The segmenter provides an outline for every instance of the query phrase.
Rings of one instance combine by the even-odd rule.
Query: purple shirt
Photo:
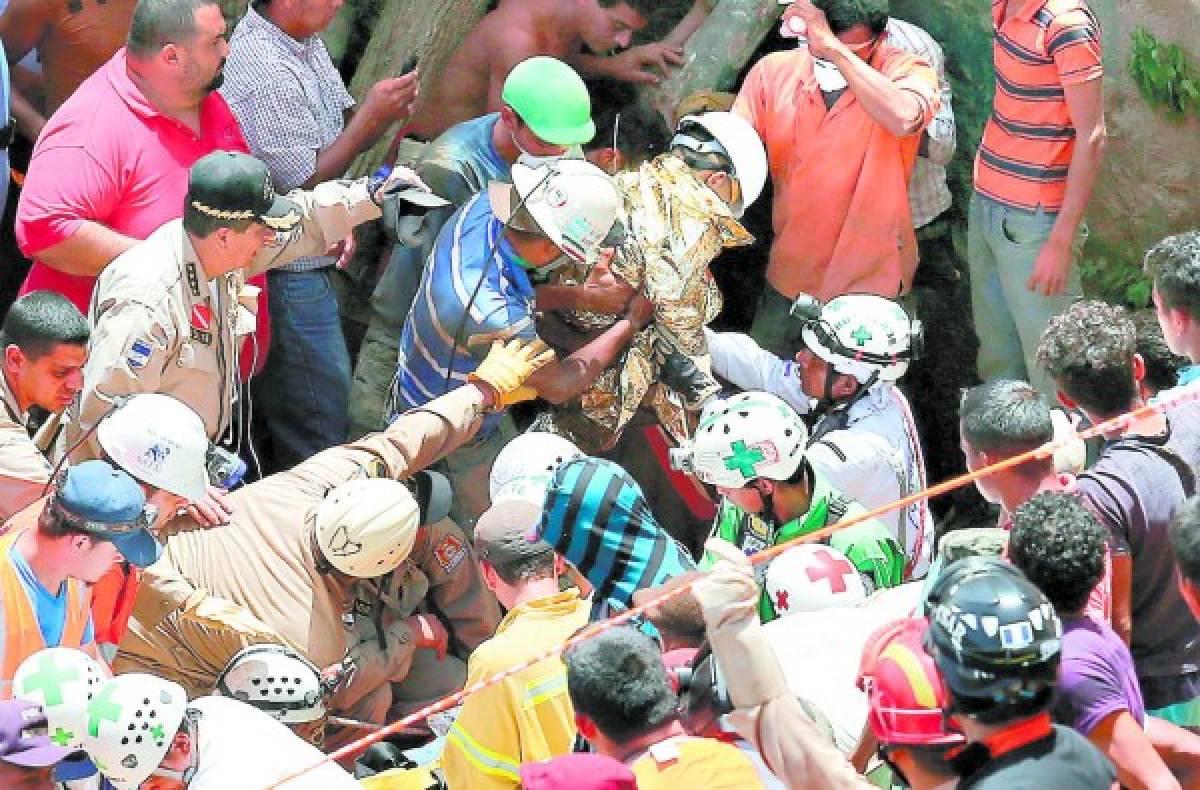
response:
[[[1133,625],[1131,650],[1139,678],[1167,678],[1200,671],[1200,629],[1179,592],[1176,581],[1175,557],[1167,534],[1171,517],[1194,483],[1188,467],[1200,461],[1200,411],[1192,404],[1169,410],[1168,432],[1158,437],[1133,437],[1109,443],[1093,467],[1079,476],[1077,489],[1089,502],[1108,531],[1113,557],[1130,556],[1132,560],[1131,606]],[[1152,710],[1184,699],[1151,699],[1147,692],[1145,705]],[[1173,457],[1182,470],[1166,458]]]
[[[1054,719],[1087,737],[1105,717],[1120,711],[1128,711],[1140,725],[1144,725],[1144,705],[1130,651],[1108,624],[1099,623],[1088,617],[1064,618],[1060,674],[1054,697],[1053,712]]]

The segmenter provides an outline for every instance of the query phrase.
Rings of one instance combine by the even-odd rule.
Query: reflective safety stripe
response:
[[[526,685],[524,696],[524,705],[527,709],[546,701],[552,697],[565,693],[567,689],[567,679],[565,671],[560,671],[552,675],[533,681]]]
[[[456,722],[451,728],[446,739],[460,748],[467,760],[476,766],[483,773],[519,782],[519,763],[498,753],[485,748],[476,741]]]

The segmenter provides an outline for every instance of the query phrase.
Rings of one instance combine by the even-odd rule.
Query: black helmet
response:
[[[951,699],[951,710],[972,716],[988,724],[1028,716],[1046,708],[1055,685],[1060,656],[1062,625],[1049,600],[1009,562],[995,557],[968,557],[946,567],[928,595],[930,624],[926,645],[946,683]]]

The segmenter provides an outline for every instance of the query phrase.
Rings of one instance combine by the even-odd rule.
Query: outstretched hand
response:
[[[640,84],[657,84],[672,69],[683,65],[685,61],[682,48],[659,42],[655,42],[630,48],[608,58],[608,74],[614,79],[625,82]]]

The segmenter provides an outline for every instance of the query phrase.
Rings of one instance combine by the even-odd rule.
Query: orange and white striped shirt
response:
[[[1065,98],[1064,87],[1102,78],[1100,23],[1083,0],[1027,0],[1014,17],[1005,21],[1007,3],[1021,0],[994,0],[991,7],[995,29],[994,58],[996,86],[992,115],[986,125],[975,164],[974,185],[978,192],[998,202],[1023,209],[1055,211],[1061,208],[1065,194],[1067,172],[1074,149],[1076,134]]]

